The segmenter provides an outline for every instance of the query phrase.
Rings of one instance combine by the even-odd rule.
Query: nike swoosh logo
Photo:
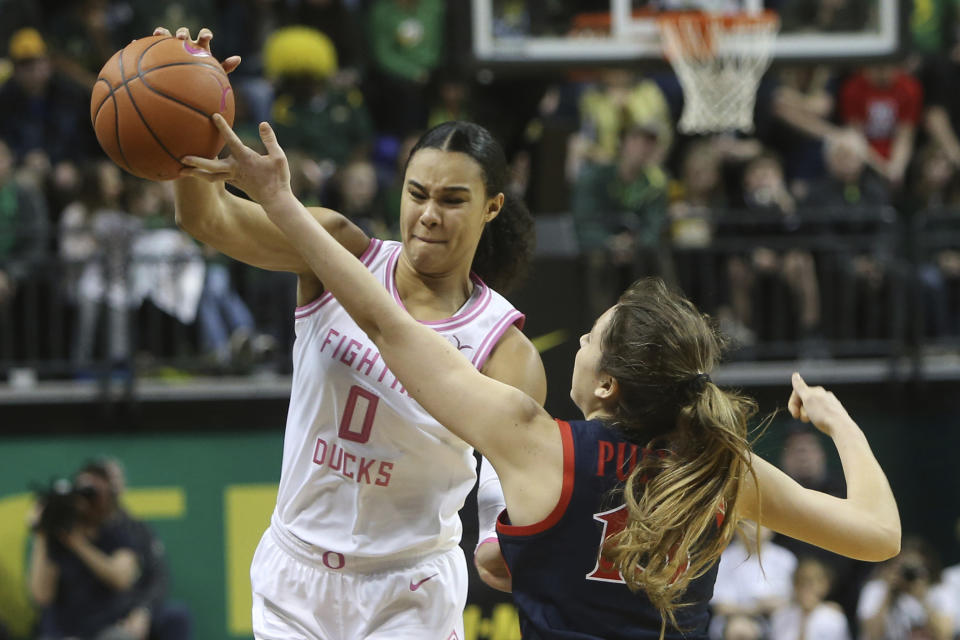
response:
[[[411,580],[409,587],[412,592],[418,590],[421,585],[427,581],[438,575],[439,574],[434,574],[415,583]]]

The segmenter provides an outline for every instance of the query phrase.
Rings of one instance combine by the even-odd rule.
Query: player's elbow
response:
[[[875,534],[868,543],[864,545],[863,552],[858,559],[870,562],[882,562],[890,559],[896,556],[900,553],[901,545],[901,531],[899,521],[898,523],[887,525],[881,525],[877,527]]]
[[[340,213],[329,209],[323,209],[318,216],[319,221],[326,231],[335,238],[339,238],[350,229],[353,225],[347,217]]]
[[[882,537],[883,541],[879,549],[879,557],[876,561],[885,561],[899,555],[901,548],[901,541],[902,537],[900,524],[898,520],[895,524],[885,528]]]

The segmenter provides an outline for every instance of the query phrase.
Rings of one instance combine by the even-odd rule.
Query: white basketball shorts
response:
[[[464,640],[463,617],[468,581],[463,551],[458,547],[413,564],[379,572],[351,570],[351,560],[333,552],[321,552],[271,525],[261,539],[251,564],[251,578],[253,594],[253,629],[256,640]]]

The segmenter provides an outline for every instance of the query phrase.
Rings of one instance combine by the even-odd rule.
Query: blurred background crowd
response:
[[[249,270],[197,246],[174,229],[170,185],[135,180],[104,159],[89,125],[88,95],[102,62],[131,39],[151,33],[154,25],[213,28],[215,55],[240,54],[245,62],[231,75],[238,103],[236,130],[256,146],[256,122],[270,120],[291,159],[296,191],[305,203],[337,208],[377,237],[396,236],[401,172],[411,142],[428,127],[449,119],[473,119],[492,129],[506,145],[514,174],[510,185],[551,232],[541,236],[540,251],[571,251],[583,262],[585,317],[607,306],[626,281],[656,273],[677,284],[720,321],[742,358],[881,356],[919,346],[941,350],[960,334],[960,253],[955,230],[960,160],[960,103],[952,87],[960,72],[953,4],[916,4],[908,46],[894,59],[864,64],[778,64],[765,76],[758,94],[754,133],[682,136],[674,128],[684,100],[677,79],[666,64],[556,67],[535,73],[471,65],[467,8],[432,0],[309,0],[167,3],[124,1],[33,2],[5,0],[0,38],[7,44],[0,81],[0,363],[35,363],[42,376],[88,376],[93,362],[128,372],[136,359],[145,372],[156,359],[202,355],[187,368],[246,372],[259,363],[283,371],[292,335],[286,313],[293,301],[292,277]],[[854,2],[821,2],[812,24],[825,31],[842,28]],[[497,4],[498,30],[531,28],[525,2]],[[552,6],[553,28],[574,28],[579,13]],[[785,28],[802,25],[785,14]]]
[[[469,4],[427,0],[193,0],[189,3],[139,0],[0,0],[0,228],[0,369],[51,380],[289,373],[295,276],[247,268],[193,241],[174,225],[172,184],[142,181],[124,173],[101,153],[90,125],[89,92],[102,65],[115,51],[158,26],[213,29],[215,56],[242,55],[243,63],[231,76],[237,103],[236,132],[255,147],[257,122],[270,120],[290,160],[295,192],[305,204],[336,208],[376,237],[397,237],[402,173],[409,148],[425,129],[450,119],[474,120],[491,129],[506,147],[512,170],[511,191],[525,199],[539,224],[538,254],[574,259],[584,280],[567,301],[587,319],[597,316],[631,280],[644,275],[662,275],[718,319],[739,360],[953,354],[960,343],[960,91],[960,16],[954,3],[930,0],[903,8],[910,33],[901,54],[889,60],[854,63],[775,64],[759,86],[753,133],[686,136],[675,131],[684,97],[667,64],[555,67],[535,72],[483,67],[470,58]],[[725,553],[716,587],[713,638],[791,640],[795,638],[942,639],[960,637],[960,566],[944,570],[933,546],[921,539],[906,540],[899,558],[879,568],[842,560],[756,530]],[[521,2],[497,2],[497,32],[567,30],[599,3]],[[868,19],[871,3],[855,0],[781,2],[785,29],[840,30]],[[799,429],[787,437],[780,466],[803,485],[842,495],[817,435]],[[78,472],[77,486],[111,480],[99,462]],[[119,536],[142,560],[152,562],[141,539]],[[125,522],[111,509],[94,524]],[[130,597],[117,606],[127,614],[137,609]],[[142,624],[127,637],[142,639],[150,632]],[[120,489],[103,488],[115,503]],[[763,547],[762,570],[753,549]]]

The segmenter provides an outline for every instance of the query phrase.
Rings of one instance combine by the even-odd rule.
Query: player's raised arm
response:
[[[229,158],[224,160],[188,157],[182,160],[192,168],[183,170],[180,178],[174,182],[176,218],[178,226],[195,238],[240,261],[265,269],[298,273],[310,273],[309,266],[281,232],[269,220],[260,205],[229,193],[225,187],[225,181],[231,181],[232,164]],[[354,255],[359,255],[367,248],[369,240],[363,231],[339,213],[328,209],[316,207],[307,209],[330,233]],[[209,51],[213,33],[204,27],[192,45]],[[230,74],[240,63],[239,56],[230,56],[221,63],[224,71]],[[176,31],[176,38],[190,40],[189,29],[182,27]],[[171,35],[167,29],[158,26],[153,35]]]
[[[260,133],[268,154],[263,156],[244,146],[220,115],[214,115],[215,122],[227,138],[235,161],[234,181],[263,206],[271,221],[281,229],[356,322],[377,345],[385,361],[410,394],[436,419],[457,435],[485,453],[495,465],[509,461],[518,447],[518,441],[527,439],[523,429],[546,428],[556,432],[554,422],[537,402],[521,391],[483,375],[448,341],[432,330],[418,322],[396,304],[378,280],[324,230],[289,191],[289,171],[284,154],[268,124],[261,122]]]
[[[743,517],[756,521],[776,531],[845,556],[868,561],[883,561],[899,553],[901,534],[899,514],[892,490],[863,433],[834,395],[820,387],[808,387],[800,375],[793,373],[793,388],[788,407],[794,417],[813,424],[832,438],[840,457],[847,487],[846,499],[803,488],[786,474],[758,457],[753,456],[753,468],[757,475],[757,484],[748,473],[740,499]],[[760,496],[760,511],[756,509],[758,484]]]
[[[277,227],[272,224],[260,205],[226,192],[223,181],[209,182],[202,178],[188,177],[198,175],[201,169],[187,169],[181,173],[185,176],[174,181],[176,218],[178,226],[198,240],[242,262],[264,269],[302,274],[311,272],[309,266]],[[339,213],[328,209],[315,207],[309,209],[310,214],[355,255],[359,255],[368,247],[369,240],[363,231]]]

